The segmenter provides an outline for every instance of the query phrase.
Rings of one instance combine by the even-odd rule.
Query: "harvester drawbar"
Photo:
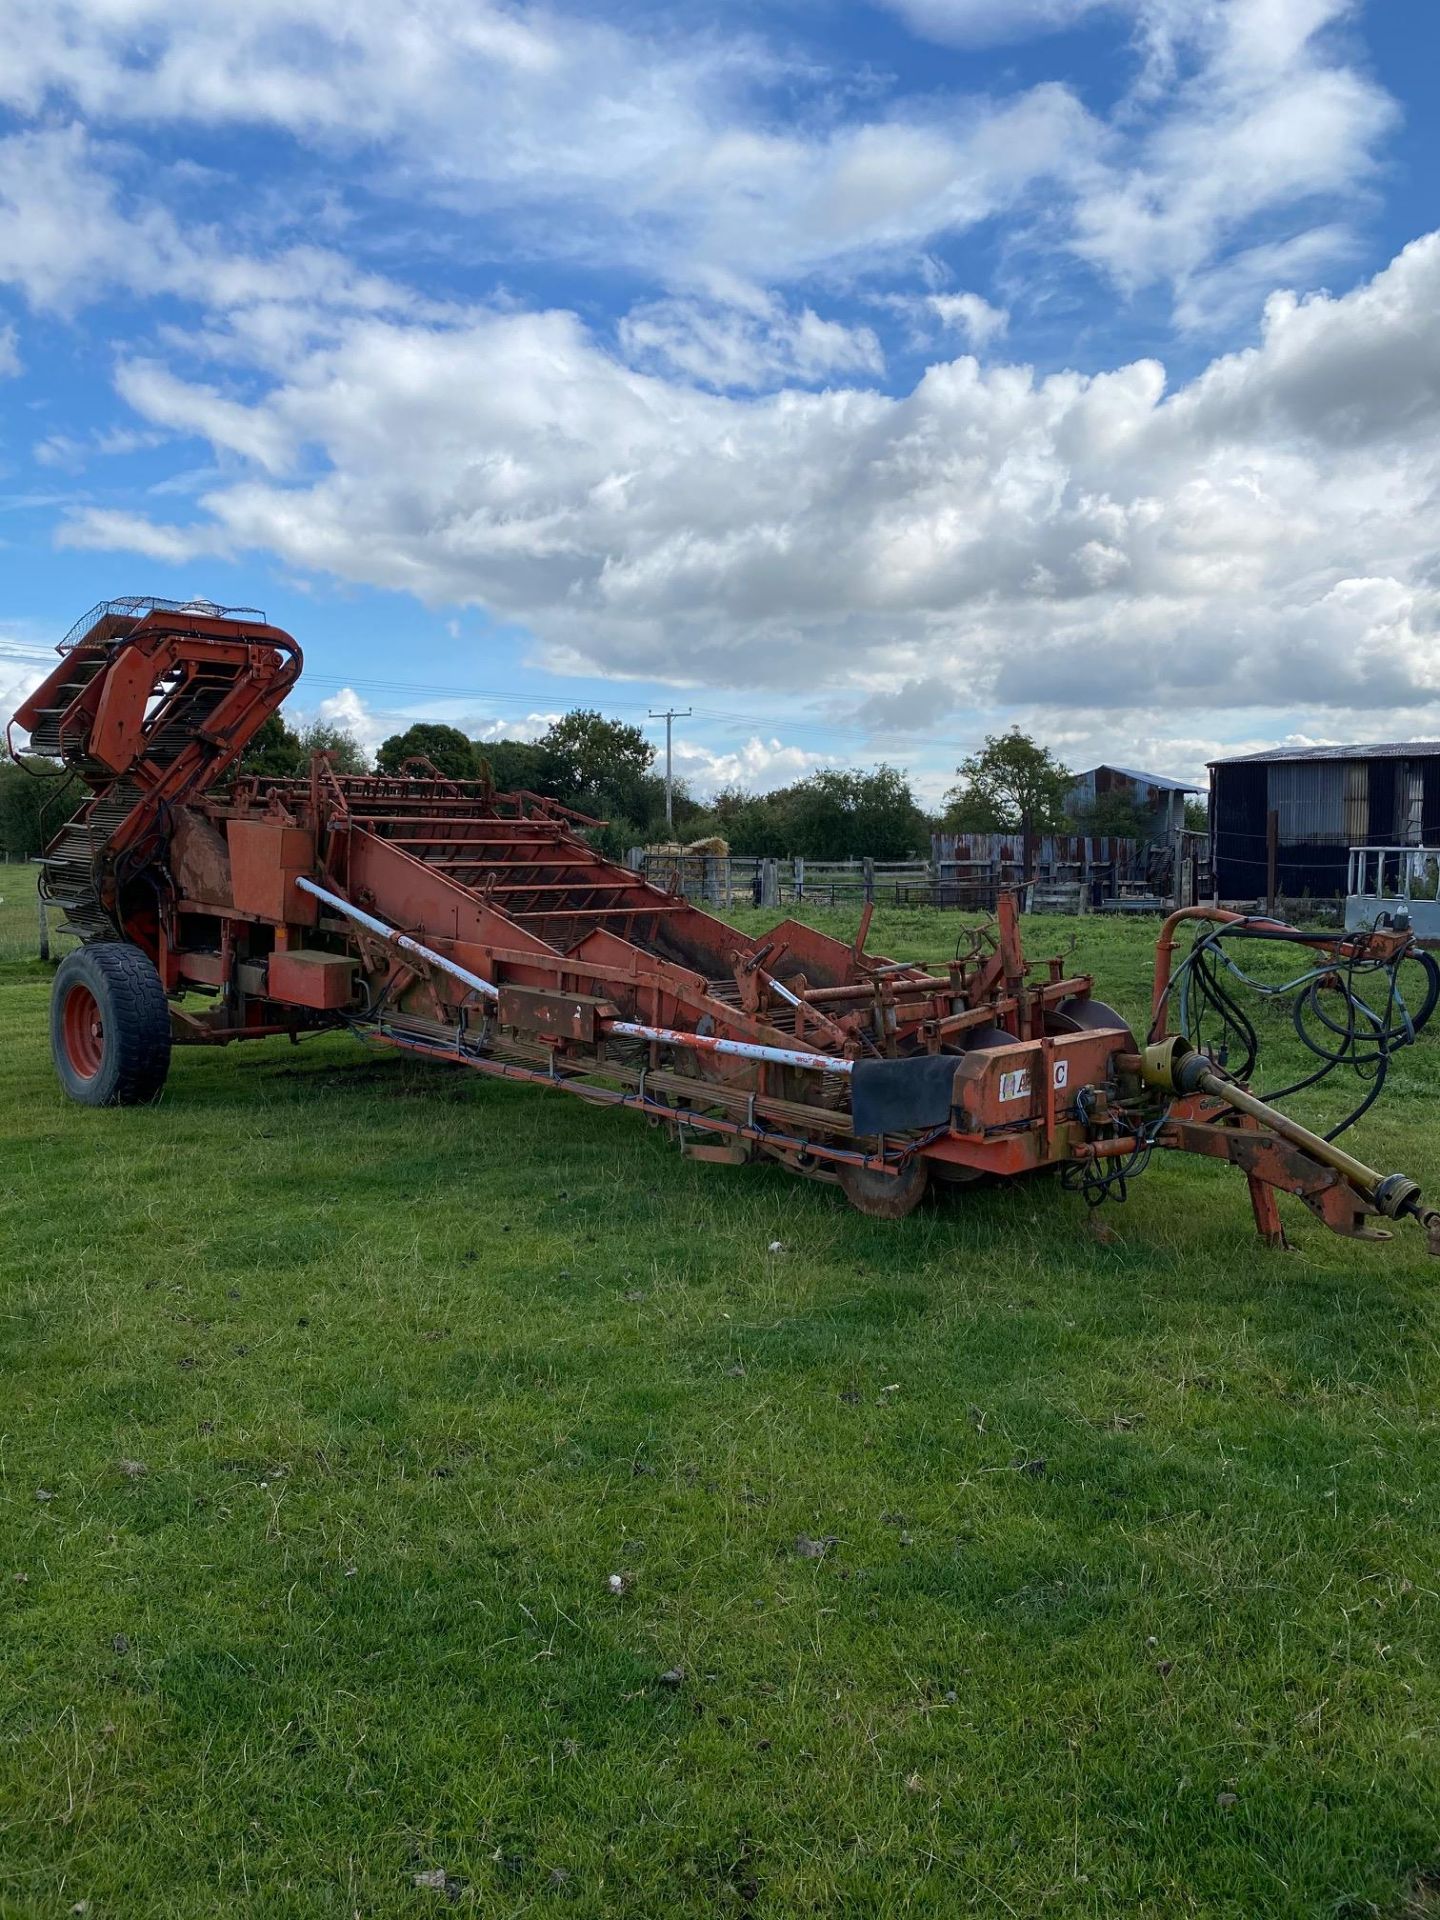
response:
[[[688,1155],[735,1164],[763,1157],[839,1187],[862,1213],[903,1218],[931,1185],[1055,1169],[1091,1202],[1114,1196],[1162,1149],[1210,1155],[1244,1172],[1261,1236],[1283,1245],[1276,1192],[1295,1194],[1336,1233],[1386,1238],[1377,1221],[1413,1218],[1440,1254],[1440,1217],[1406,1176],[1376,1171],[1273,1106],[1346,1064],[1370,1076],[1372,1100],[1394,1051],[1415,1037],[1440,997],[1440,969],[1401,926],[1335,937],[1200,906],[1171,917],[1159,941],[1150,1021],[1144,1042],[1059,959],[1027,965],[1013,896],[941,966],[900,963],[867,953],[868,910],[851,945],[790,919],[752,938],[597,853],[584,834],[600,824],[543,796],[444,778],[422,761],[390,774],[339,776],[317,755],[306,778],[271,779],[236,771],[244,750],[299,677],[299,646],[249,610],[130,599],[99,606],[61,643],[61,664],[15,714],[33,750],[65,763],[74,811],[43,854],[42,890],[83,943],[62,960],[54,982],[51,1047],[65,1092],[95,1107],[157,1099],[175,1044],[211,1044],[345,1026],[376,1043],[479,1072],[642,1112],[668,1126]],[[1248,1090],[1259,1042],[1236,993],[1241,984],[1291,996],[1297,1032],[1321,1066],[1267,1101]],[[1234,953],[1253,941],[1293,943],[1299,972],[1280,989],[1246,977]],[[1198,919],[1196,944],[1173,966],[1175,924]],[[1223,1042],[1213,1056],[1199,1044],[1207,1021]]]

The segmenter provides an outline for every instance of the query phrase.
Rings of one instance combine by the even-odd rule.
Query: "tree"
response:
[[[676,775],[673,782],[673,817],[675,828],[684,830],[685,837],[693,837],[701,832],[700,824],[707,810],[691,793],[683,779]],[[645,781],[644,788],[651,810],[647,818],[664,821],[665,785],[663,776],[652,774]]]
[[[925,852],[931,828],[902,772],[883,764],[872,771],[825,769],[790,787],[757,796],[738,788],[722,789],[692,831],[723,833],[736,855],[840,860],[867,856],[878,860],[897,860]]]
[[[1073,828],[1084,834],[1146,840],[1153,838],[1153,816],[1131,796],[1118,790],[1099,795],[1073,815]]]
[[[544,778],[543,750],[538,742],[504,739],[474,743],[478,757],[490,768],[490,775],[496,789],[502,792],[511,792],[519,790],[539,791],[539,784]]]
[[[420,757],[428,759],[441,775],[453,779],[479,778],[479,752],[474,744],[461,730],[445,724],[421,721],[383,741],[376,755],[378,767],[382,772],[397,773],[407,758]]]
[[[778,857],[788,851],[788,833],[781,795],[773,794],[757,796],[730,791],[716,797],[718,804],[688,828],[691,838],[713,834],[725,837],[732,853],[744,857]]]
[[[362,746],[348,730],[317,719],[301,731],[299,741],[306,768],[313,753],[324,751],[329,754],[332,767],[336,773],[357,775],[370,772],[370,761]]]
[[[1210,825],[1208,797],[1187,798],[1185,803],[1184,822],[1186,831],[1204,834],[1209,832]]]
[[[645,783],[656,751],[638,726],[604,718],[597,710],[576,709],[555,722],[541,740],[543,791],[580,811],[639,822],[651,811]]]
[[[852,848],[859,854],[883,861],[896,861],[929,854],[930,822],[916,802],[907,777],[899,770],[883,763],[870,772],[853,774],[850,788]]]
[[[812,859],[845,859],[865,856],[882,860],[902,859],[924,849],[929,832],[904,774],[884,764],[869,772],[832,769],[821,770],[781,794],[772,796],[787,845],[780,850]]]
[[[251,740],[241,756],[240,769],[243,773],[274,779],[296,776],[302,773],[308,764],[306,752],[300,736],[288,727],[279,711],[270,714]]]
[[[28,859],[43,851],[44,846],[58,833],[69,812],[79,805],[82,790],[76,791],[53,807],[46,804],[56,797],[65,772],[58,763],[40,756],[13,757],[0,745],[0,852],[14,859]]]
[[[242,772],[273,779],[306,775],[313,752],[329,751],[335,772],[349,774],[369,772],[369,758],[350,732],[319,719],[297,732],[289,727],[278,711],[267,718],[243,753],[240,764]]]
[[[739,786],[721,787],[716,791],[706,812],[707,818],[716,822],[717,830],[723,832],[725,828],[739,820],[747,810],[755,804],[755,797],[745,788]]]
[[[946,797],[949,804],[944,822],[948,829],[960,831],[1020,831],[1026,835],[1063,829],[1070,824],[1065,813],[1065,800],[1074,782],[1072,773],[1051,752],[1016,727],[999,736],[987,736],[982,750],[963,761],[957,770],[958,784]]]
[[[686,806],[695,806],[695,814],[685,819],[686,838],[721,837],[726,840],[732,853],[746,857],[772,854],[779,843],[778,814],[770,795],[758,796],[739,786],[718,789],[707,806],[701,806],[685,796]],[[680,818],[680,796],[677,790],[676,817]]]
[[[479,762],[487,766],[497,791],[528,790],[608,822],[594,844],[615,855],[664,831],[664,784],[652,770],[654,749],[639,727],[601,716],[596,710],[576,709],[556,720],[538,741],[500,740],[472,743]],[[678,780],[675,786],[674,807],[677,826],[695,819],[703,811]]]

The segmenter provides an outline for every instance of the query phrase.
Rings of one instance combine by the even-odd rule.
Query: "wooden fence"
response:
[[[1047,835],[1033,839],[1028,863],[1019,836],[999,834],[936,835],[929,860],[887,862],[865,859],[826,861],[630,850],[629,864],[648,878],[700,903],[722,909],[743,904],[778,906],[800,902],[840,906],[872,901],[884,904],[993,910],[1001,888],[1027,886],[1029,906],[1081,911],[1129,906],[1153,909],[1179,898],[1188,902],[1208,896],[1209,872],[1204,836],[1187,835],[1173,847],[1105,836]]]
[[[711,855],[655,853],[635,848],[629,855],[629,864],[655,883],[667,886],[698,902],[722,908],[753,903],[770,906],[801,901],[833,905],[869,899],[899,903],[926,904],[934,890],[933,871],[928,861],[880,862],[864,859],[835,862]]]

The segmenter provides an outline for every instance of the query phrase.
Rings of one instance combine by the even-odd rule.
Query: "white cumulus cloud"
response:
[[[0,280],[17,286],[34,307],[69,312],[122,289],[151,299],[171,293],[215,311],[238,309],[301,312],[313,323],[332,310],[420,310],[422,303],[380,276],[357,270],[337,252],[310,245],[286,245],[263,253],[244,251],[215,230],[182,221],[154,195],[126,191],[126,152],[94,141],[79,125],[32,127],[0,137]]]
[[[628,313],[618,329],[621,344],[631,364],[653,367],[719,389],[757,389],[788,380],[808,384],[855,372],[877,374],[884,371],[884,356],[874,330],[823,319],[808,307],[791,313],[775,299],[757,295],[744,303],[674,298],[642,304]]]
[[[1035,38],[1022,70],[910,89],[800,50],[761,14],[748,29],[698,27],[692,15],[641,32],[630,13],[431,0],[0,0],[0,275],[45,327],[83,348],[103,339],[123,420],[36,414],[30,458],[60,475],[89,465],[62,538],[178,565],[212,555],[377,587],[451,609],[470,603],[534,635],[535,658],[556,670],[808,696],[900,757],[906,741],[1030,715],[1072,755],[1092,754],[1106,717],[1124,714],[1131,759],[1171,741],[1182,770],[1225,740],[1264,739],[1266,712],[1319,734],[1413,731],[1440,704],[1440,239],[1420,239],[1369,282],[1346,293],[1310,292],[1357,258],[1395,111],[1346,32],[1357,0],[888,0],[913,32],[958,48]],[[1112,304],[1155,288],[1187,342],[1253,340],[1174,384],[1159,354],[1037,374],[1012,344],[1095,275]],[[765,723],[743,749],[696,747],[695,779],[785,778],[813,761]],[[430,265],[540,266],[553,306],[481,276],[432,277],[484,297],[429,297]],[[1103,93],[1064,73],[1065,29],[1105,28],[1118,67]],[[993,300],[950,258],[956,236],[985,229],[1002,243]],[[143,455],[145,489],[110,483],[94,457]],[[22,370],[15,327],[0,321],[0,376]],[[473,732],[508,724],[484,712],[460,716]],[[395,729],[353,701],[354,725]],[[9,504],[53,507],[32,485]]]
[[[1428,236],[1348,296],[1272,297],[1259,346],[1219,358],[1172,394],[1157,361],[1038,379],[1028,367],[940,361],[899,397],[858,386],[733,398],[625,366],[568,313],[471,316],[448,326],[351,316],[333,343],[303,353],[263,396],[213,415],[213,396],[128,380],[126,390],[145,418],[182,422],[234,455],[251,446],[249,468],[204,494],[202,518],[180,525],[108,510],[78,513],[68,535],[75,543],[181,555],[250,553],[440,603],[473,603],[532,630],[550,665],[614,675],[672,679],[678,662],[695,685],[876,691],[916,682],[953,691],[955,703],[1069,700],[1080,706],[1182,702],[1219,710],[1310,702],[1369,712],[1440,697],[1440,573],[1431,508],[1440,476],[1440,236]],[[265,468],[272,447],[304,448],[315,471],[289,479]]]
[[[1007,331],[1010,317],[1005,310],[996,307],[974,292],[934,293],[923,297],[923,304],[942,326],[960,333],[978,350]]]
[[[1126,0],[886,0],[917,34],[944,43],[967,48],[1006,44],[1079,26],[1106,8],[1123,6]]]
[[[768,286],[910,262],[927,246],[1002,217],[1031,245],[1067,248],[1126,290],[1168,282],[1191,319],[1220,305],[1220,291],[1194,287],[1232,245],[1267,248],[1299,240],[1333,261],[1354,244],[1346,218],[1375,176],[1378,145],[1395,124],[1396,108],[1331,30],[1355,9],[1347,0],[894,0],[913,30],[962,45],[1019,37],[1096,19],[1118,20],[1133,36],[1129,86],[1101,109],[1055,77],[1003,89],[898,93],[806,60],[752,30],[642,32],[591,13],[444,0],[405,10],[378,0],[259,0],[241,10],[220,0],[133,0],[103,8],[81,0],[0,0],[0,104],[33,123],[0,149],[0,266],[42,304],[72,305],[112,283],[150,293],[181,289],[213,306],[270,297],[294,304],[308,285],[317,304],[389,301],[394,290],[344,279],[332,252],[291,243],[227,250],[180,227],[162,199],[166,176],[129,144],[150,127],[193,133],[255,128],[285,148],[301,182],[327,188],[343,158],[353,187],[487,228],[487,249],[596,267],[621,262],[684,294],[727,274]],[[793,90],[796,111],[776,115],[776,87]],[[93,141],[105,174],[75,164]]]
[[[674,749],[675,771],[698,797],[708,798],[722,788],[739,787],[748,791],[763,792],[790,785],[832,761],[834,757],[785,744],[780,738],[751,734],[740,747],[721,748],[691,739],[677,737]]]

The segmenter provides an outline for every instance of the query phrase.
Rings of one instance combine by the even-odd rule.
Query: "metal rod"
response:
[[[820,1009],[809,1007],[804,1000],[763,968],[759,968],[758,972],[762,981],[784,1001],[796,1010],[796,1028],[797,1036],[801,1033],[804,1016],[808,1012],[814,1025],[828,1033],[832,1039],[844,1046],[850,1036]]]
[[[875,984],[881,977],[879,973],[867,979],[838,986],[807,988],[804,998],[807,1006],[849,999],[873,999]],[[886,979],[884,983],[895,994],[918,994],[933,993],[949,995],[950,991],[948,980],[937,976],[928,976],[923,979],[904,980]]]
[[[627,1022],[606,1022],[605,1031],[662,1043],[817,1071],[850,1074],[854,1062],[810,1052],[779,1048]],[[493,984],[301,875],[296,882],[297,887],[384,939],[416,955],[491,999],[498,999],[498,990]]]
[[[498,989],[492,984],[452,960],[393,928],[381,920],[302,876],[296,878],[297,887],[384,939],[417,956],[489,998],[498,1000]]]
[[[1368,1199],[1373,1199],[1384,1178],[1382,1174],[1269,1105],[1232,1081],[1212,1071],[1202,1069],[1194,1077],[1198,1089],[1259,1120],[1267,1128],[1335,1170]]]
[[[608,907],[574,908],[562,905],[538,909],[516,910],[506,916],[514,920],[602,918],[650,916],[684,910],[689,905],[686,901],[661,898]]]
[[[520,893],[569,892],[612,893],[633,891],[636,883],[590,879],[580,875],[572,878],[526,882],[506,882],[487,888],[489,893]],[[424,865],[435,870],[471,870],[482,867],[498,872],[510,872],[518,863],[501,862],[479,859],[446,858],[424,861]]]
[[[606,1022],[605,1031],[693,1049],[799,1068],[848,1075],[853,1071],[854,1061],[807,1051],[792,1050],[628,1022]]]
[[[469,845],[516,847],[542,846],[553,849],[563,844],[562,830],[558,822],[550,829],[544,821],[528,819],[511,822],[480,814],[440,815],[418,812],[393,815],[369,814],[359,810],[353,817],[366,829],[394,825],[406,825],[427,830],[426,838],[441,837],[443,830],[462,827],[487,829],[513,825],[517,832],[466,837],[461,843]],[[382,835],[401,844],[410,844],[414,837]],[[588,858],[588,850],[577,858]]]

